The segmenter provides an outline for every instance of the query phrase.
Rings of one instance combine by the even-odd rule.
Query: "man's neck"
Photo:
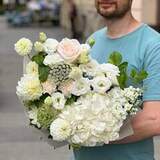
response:
[[[127,13],[124,17],[118,19],[114,19],[110,20],[109,19],[106,21],[107,25],[107,36],[111,38],[117,38],[127,34],[133,31],[140,26],[141,23],[136,20],[132,15],[131,13]]]

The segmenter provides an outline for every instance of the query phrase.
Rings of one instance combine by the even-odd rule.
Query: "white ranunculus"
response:
[[[38,75],[38,64],[36,62],[30,61],[26,66],[26,73],[29,74]]]
[[[42,94],[42,87],[39,80],[38,76],[32,75],[24,75],[18,83],[17,90],[16,92],[20,99],[23,100],[34,100],[39,99],[39,98]]]
[[[60,92],[56,92],[52,94],[53,107],[58,110],[62,110],[65,106],[66,100],[63,94],[59,93]]]
[[[90,91],[90,85],[88,80],[83,78],[80,79],[76,81],[75,82],[72,89],[71,93],[74,95],[79,96],[83,95]]]
[[[23,56],[30,54],[32,50],[33,45],[31,41],[29,39],[25,38],[22,38],[16,42],[15,47],[16,52],[20,55]]]
[[[28,114],[30,121],[30,122],[32,125],[36,125],[39,129],[41,126],[39,122],[38,123],[37,116],[38,110],[39,109],[35,108],[33,109],[29,111],[28,110]]]
[[[91,79],[91,84],[93,88],[94,91],[98,93],[104,93],[108,90],[109,90],[112,85],[111,81],[109,81],[111,80],[106,77],[98,76],[100,77],[95,77],[92,81]]]
[[[54,54],[56,52],[58,44],[60,43],[55,39],[48,38],[43,45],[44,45],[44,50],[47,54],[51,55],[49,54]]]
[[[50,127],[50,133],[53,138],[53,140],[59,141],[63,141],[68,139],[70,135],[71,131],[71,127],[69,123],[66,121],[62,119],[59,118],[54,121],[52,123]]]
[[[119,74],[120,72],[118,67],[112,64],[108,63],[106,64],[100,64],[97,68],[97,73],[101,72],[105,74],[107,76],[109,75],[107,74],[115,76],[119,76]]]
[[[64,61],[59,54],[56,53],[52,55],[47,55],[44,60],[43,63],[48,66],[52,68],[56,63],[63,62]]]

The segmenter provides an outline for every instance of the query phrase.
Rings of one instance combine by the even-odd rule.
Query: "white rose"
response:
[[[90,87],[89,82],[87,79],[82,78],[78,80],[74,82],[74,83],[71,93],[77,96],[83,95],[90,91]]]
[[[55,53],[56,54],[51,55],[47,55],[44,60],[43,63],[48,66],[52,68],[56,63],[63,62],[64,61],[61,57],[60,55]]]
[[[48,38],[43,45],[44,45],[44,51],[48,54],[54,54],[56,52],[58,44],[60,43],[55,39]]]
[[[92,81],[91,79],[91,84],[93,88],[94,91],[98,93],[104,93],[108,90],[109,90],[112,85],[111,81],[109,81],[111,80],[106,77],[98,76],[100,77],[95,77]]]
[[[75,39],[71,39],[65,38],[59,43],[57,51],[58,51],[58,52],[64,60],[71,62],[75,61],[78,57],[80,54],[80,43]]]
[[[58,110],[62,110],[65,106],[66,100],[63,94],[62,94],[58,92],[52,94],[53,107]]]
[[[15,45],[15,49],[18,54],[22,56],[23,56],[27,55],[31,53],[33,44],[32,43],[29,39],[25,38],[22,38],[18,41],[17,42]]]
[[[53,121],[50,127],[50,133],[53,138],[53,140],[59,141],[63,141],[67,139],[68,138],[69,138],[71,132],[71,128],[70,124],[66,121],[62,119],[58,118],[60,119],[55,119],[57,120]]]

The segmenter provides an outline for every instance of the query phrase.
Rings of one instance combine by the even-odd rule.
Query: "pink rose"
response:
[[[71,39],[65,38],[59,43],[57,51],[58,51],[58,52],[64,60],[66,60],[70,62],[72,62],[77,59],[80,53],[79,50],[80,52],[80,47],[81,47],[80,43],[75,39]]]

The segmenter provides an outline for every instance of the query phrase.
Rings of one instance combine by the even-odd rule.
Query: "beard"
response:
[[[104,0],[98,1],[100,0],[95,0],[96,7],[97,11],[100,15],[106,19],[117,19],[125,16],[131,9],[132,0],[119,0],[123,2],[121,2],[117,3],[119,2],[116,0]]]

